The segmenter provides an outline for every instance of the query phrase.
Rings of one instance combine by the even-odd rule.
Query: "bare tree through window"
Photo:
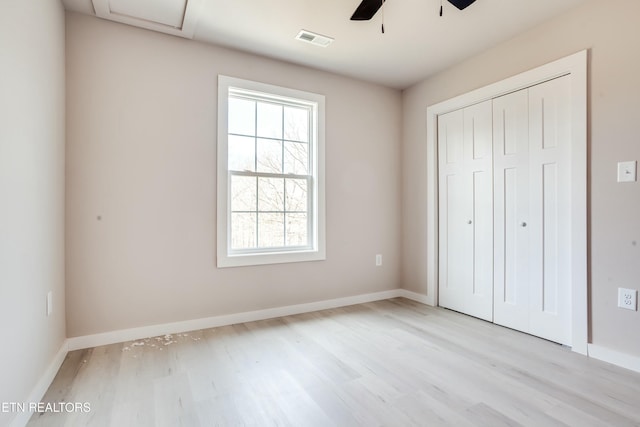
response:
[[[230,241],[232,250],[245,250],[275,248],[306,247],[311,244],[310,208],[312,183],[311,141],[312,109],[307,106],[243,95],[229,96],[228,139],[228,163],[230,183]]]

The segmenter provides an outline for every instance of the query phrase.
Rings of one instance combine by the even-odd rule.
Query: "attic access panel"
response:
[[[195,30],[199,9],[203,0],[92,0],[96,15],[101,18],[126,24],[151,30],[187,38],[192,38]]]
[[[166,0],[162,1],[148,0],[109,0],[111,13],[123,16],[136,17],[161,24],[178,28],[182,28],[184,15],[186,11],[187,0]]]

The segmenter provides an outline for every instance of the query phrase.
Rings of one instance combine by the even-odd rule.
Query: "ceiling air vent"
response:
[[[305,30],[301,30],[295,38],[298,40],[316,45],[318,46],[325,47],[332,43],[334,40],[333,38],[325,36]]]

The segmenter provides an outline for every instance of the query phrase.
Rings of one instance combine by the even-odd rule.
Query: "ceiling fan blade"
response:
[[[466,8],[475,2],[475,0],[448,0],[449,2],[460,10],[462,10]]]
[[[362,1],[355,11],[350,19],[356,21],[370,20],[382,6],[383,0],[362,0]]]

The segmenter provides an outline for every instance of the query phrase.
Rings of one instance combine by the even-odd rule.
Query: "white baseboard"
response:
[[[209,328],[274,318],[346,306],[394,298],[402,296],[400,289],[391,290],[341,298],[274,308],[184,321],[113,331],[90,335],[68,338],[69,351],[129,341],[168,334],[174,334]]]
[[[598,345],[588,344],[588,356],[596,359],[631,370],[638,372],[640,372],[640,357],[630,355],[606,348]]]
[[[400,289],[399,292],[401,297],[403,297],[417,302],[431,306],[435,306],[435,303],[433,297],[422,294],[417,293],[403,289]]]
[[[24,402],[40,402],[57,374],[68,352],[68,340],[65,340],[62,344],[58,351],[44,373],[41,377],[38,382],[32,390],[28,397]],[[12,427],[21,427],[26,426],[33,413],[29,411],[18,412],[10,425]]]

